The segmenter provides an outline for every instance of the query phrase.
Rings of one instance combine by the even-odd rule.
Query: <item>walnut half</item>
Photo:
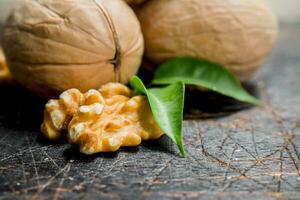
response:
[[[127,87],[118,83],[110,83],[102,86],[99,90],[90,90],[82,95],[84,100],[68,98],[73,101],[73,112],[67,111],[68,107],[63,104],[56,106],[57,117],[53,114],[50,114],[52,110],[46,105],[44,122],[42,126],[42,131],[46,137],[53,139],[57,138],[50,136],[57,135],[61,136],[64,129],[68,129],[68,140],[70,144],[78,144],[82,153],[87,154],[91,154],[99,152],[107,152],[116,151],[123,146],[136,146],[140,144],[142,140],[157,139],[163,135],[162,131],[154,120],[149,104],[145,96],[132,96],[132,91]],[[58,100],[49,100],[51,101],[60,102],[62,97]],[[66,94],[73,94],[69,89]],[[45,129],[46,125],[51,128]],[[58,123],[54,121],[58,119]],[[65,127],[68,123],[68,128]],[[69,120],[71,116],[71,121]]]

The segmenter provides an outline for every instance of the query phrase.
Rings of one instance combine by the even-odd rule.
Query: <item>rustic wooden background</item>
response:
[[[49,142],[40,136],[39,128],[42,118],[43,101],[17,87],[0,86],[0,199],[161,199],[266,199],[300,199],[300,49],[300,25],[282,25],[279,41],[272,56],[258,75],[251,84],[247,84],[247,88],[262,99],[264,103],[263,107],[251,107],[208,93],[189,92],[183,131],[185,147],[187,151],[187,157],[183,159],[179,156],[175,147],[166,137],[158,141],[148,142],[137,148],[126,148],[116,153],[87,156],[81,155],[76,147],[72,147],[64,141],[57,143]]]

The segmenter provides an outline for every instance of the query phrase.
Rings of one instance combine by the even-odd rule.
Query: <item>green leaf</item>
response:
[[[180,152],[183,157],[185,157],[185,152],[183,147],[182,138],[183,109],[184,107],[184,97],[185,87],[183,82],[181,81],[176,82],[166,87],[146,89],[143,83],[137,76],[133,76],[130,81],[130,85],[139,93],[146,95],[148,99],[154,118],[160,127],[166,134],[169,137],[176,143]]]
[[[251,95],[243,88],[238,80],[228,71],[223,67],[217,64],[206,61],[199,60],[191,58],[176,58],[162,64],[155,73],[154,79],[151,84],[171,84],[180,81],[182,81],[187,84],[193,85],[200,86],[219,93],[232,98],[236,99],[240,101],[258,105],[262,104],[260,101]]]

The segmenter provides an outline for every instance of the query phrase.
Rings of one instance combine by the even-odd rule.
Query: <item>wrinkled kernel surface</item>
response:
[[[54,106],[50,110],[46,104],[45,116],[45,120],[42,127],[49,124],[51,128],[43,132],[49,139],[51,135],[63,135],[62,131],[66,129],[66,124],[68,124],[68,141],[72,144],[79,144],[81,153],[90,154],[101,152],[106,152],[115,151],[124,146],[136,146],[140,144],[142,140],[155,139],[162,137],[163,133],[156,123],[154,119],[146,97],[142,96],[136,96],[132,97],[133,93],[129,88],[121,84],[115,83],[110,83],[103,86],[98,90],[91,90],[83,95],[83,101],[74,101],[72,106],[74,112],[66,112],[66,106]],[[58,112],[51,115],[50,111]],[[48,103],[52,101],[61,101],[59,100],[50,100]],[[72,100],[75,98],[67,98]]]
[[[48,138],[54,140],[62,137],[63,133],[63,131],[67,130],[68,125],[73,116],[77,111],[80,105],[84,104],[84,97],[82,93],[78,90],[76,89],[71,89],[64,92],[60,95],[58,100],[49,100],[47,104],[45,105],[44,116],[44,121],[41,126],[41,130],[44,135]]]

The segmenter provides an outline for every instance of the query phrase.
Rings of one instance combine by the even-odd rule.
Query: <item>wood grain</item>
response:
[[[299,199],[300,195],[300,63],[300,27],[284,26],[281,31],[280,40],[271,58],[260,73],[250,85],[251,91],[256,93],[264,102],[264,107],[250,107],[210,93],[188,92],[188,103],[186,107],[186,119],[184,123],[184,141],[187,152],[187,158],[180,158],[175,146],[166,138],[156,141],[148,142],[137,148],[126,148],[116,153],[87,156],[81,155],[76,147],[72,147],[64,141],[55,144],[47,141],[40,135],[39,128],[42,118],[43,101],[17,87],[1,86],[0,111],[0,199],[161,199]]]

